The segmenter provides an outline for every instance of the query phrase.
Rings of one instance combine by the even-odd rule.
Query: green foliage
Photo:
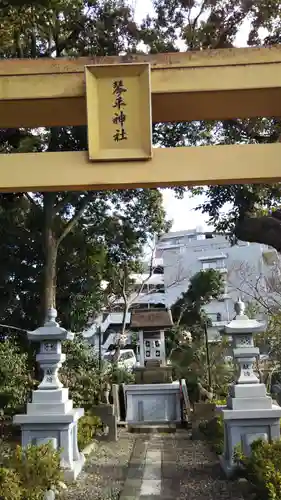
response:
[[[221,416],[217,416],[212,419],[213,420],[201,422],[199,425],[200,430],[204,435],[210,444],[211,447],[214,452],[219,455],[223,453],[224,443],[224,431],[223,420]]]
[[[16,345],[11,341],[7,340],[5,341],[0,341],[0,407],[6,416],[11,416],[17,411],[21,411],[26,403],[28,396],[33,385],[32,379],[28,369],[28,359],[26,354],[22,353]]]
[[[235,462],[241,467],[246,477],[250,482],[254,488],[256,495],[259,500],[281,500],[281,440],[270,443],[266,442],[263,440],[257,440],[251,444],[251,454],[248,458],[242,453],[241,449],[237,449],[235,453]]]
[[[102,423],[99,417],[94,416],[89,413],[78,420],[78,444],[79,450],[83,451],[86,446],[92,443],[96,435],[98,430],[102,429]]]
[[[197,335],[202,333],[202,323],[207,322],[207,318],[202,307],[212,300],[221,296],[224,288],[222,274],[218,271],[214,269],[209,269],[207,270],[202,270],[191,277],[189,286],[187,291],[182,294],[182,295],[172,307],[173,320],[177,323],[188,327],[193,335]]]
[[[84,328],[89,317],[102,308],[107,302],[107,294],[100,288],[101,279],[109,282],[108,293],[112,293],[114,286],[117,297],[119,292],[116,288],[116,278],[125,261],[129,272],[141,256],[143,246],[151,235],[166,228],[165,215],[162,205],[162,194],[156,190],[129,190],[131,191],[109,192],[88,194],[88,203],[83,214],[73,229],[60,243],[57,258],[57,307],[59,311],[59,318],[65,326],[73,331],[80,331]],[[0,264],[0,286],[4,290],[0,302],[0,314],[1,322],[22,328],[33,328],[42,321],[42,310],[40,303],[44,286],[44,263],[45,257],[43,244],[44,214],[42,209],[46,196],[39,193],[34,194],[37,205],[17,196],[0,194],[0,221],[1,225]],[[86,195],[57,193],[54,199],[54,212],[59,206],[63,208],[52,218],[52,235],[57,240],[65,230],[70,217],[69,213],[77,213]]]
[[[135,377],[134,373],[128,370],[121,368],[116,367],[113,362],[113,364],[109,367],[109,380],[111,384],[117,384],[119,385],[124,383],[125,384],[134,384],[135,382]]]
[[[216,399],[211,402],[215,404],[218,406],[222,406],[226,405],[226,398],[222,399]]]
[[[191,401],[197,401],[199,396],[197,385],[199,381],[204,387],[208,387],[208,369],[205,343],[198,339],[193,341],[192,346],[183,346],[175,349],[171,356],[171,360],[173,365],[176,378],[185,378],[187,383]],[[221,342],[209,344],[209,349],[210,367],[212,379],[212,389],[218,398],[224,398],[228,393],[228,388],[234,377],[234,367],[232,363],[225,363],[224,359],[228,351],[228,344],[226,340],[222,340]]]
[[[161,52],[167,50],[175,50],[176,33],[180,33],[181,47],[184,43],[188,51],[234,47],[242,25],[246,20],[249,31],[247,43],[251,46],[270,46],[281,42],[280,10],[281,6],[280,0],[246,0],[215,0],[209,1],[177,0],[171,1],[156,0],[154,3],[156,15],[148,18],[143,24],[144,33],[153,52]],[[191,195],[205,194],[205,201],[197,209],[210,216],[210,222],[217,231],[228,232],[232,243],[238,239],[269,244],[281,252],[280,213],[275,212],[280,208],[281,194],[281,184],[258,184],[197,187],[189,188]],[[270,118],[259,117],[248,119],[234,119],[214,122],[206,121],[187,123],[179,123],[155,124],[154,129],[154,142],[167,147],[185,146],[195,146],[211,144],[256,144],[273,143],[280,140],[281,122],[279,118]],[[267,35],[262,37],[266,29]]]
[[[47,253],[46,248],[46,205],[51,200],[48,222],[49,240],[58,243],[56,291],[60,322],[73,331],[81,331],[90,316],[99,311],[107,300],[100,288],[101,279],[108,281],[110,292],[116,275],[125,261],[129,269],[139,259],[143,247],[153,234],[163,232],[168,228],[162,203],[162,193],[156,189],[133,189],[120,191],[52,193],[33,193],[31,197],[24,194],[1,194],[0,201],[1,244],[0,249],[0,285],[3,292],[0,302],[0,317],[3,323],[26,328],[32,328],[42,321],[42,290],[47,290],[43,272]],[[98,0],[90,4],[86,1],[60,0],[39,2],[15,0],[14,2],[4,2],[1,12],[0,57],[4,58],[19,57],[25,58],[95,56],[116,55],[124,51],[134,52],[140,39],[140,31],[134,21],[132,11],[125,0]],[[0,152],[59,151],[87,150],[87,127],[66,127],[60,128],[29,130],[24,129],[0,130]]]
[[[75,406],[82,407],[87,411],[100,402],[101,398],[101,380],[103,379],[103,375],[100,376],[99,366],[97,357],[94,353],[93,348],[80,335],[76,335],[74,341],[67,341],[63,343],[63,350],[66,355],[66,361],[63,365],[60,371],[60,378],[63,384],[68,387]]]
[[[176,51],[178,39],[189,50],[226,48],[234,45],[236,36],[245,20],[250,24],[248,44],[253,45],[280,43],[280,1],[213,0],[208,2],[185,0],[154,0],[154,13],[137,25],[132,11],[125,0],[99,0],[89,3],[83,0],[37,1],[14,0],[1,2],[0,58],[24,57],[28,58],[98,56],[128,54],[128,60],[137,51],[139,42],[143,42],[149,53]],[[57,303],[60,319],[67,328],[78,331],[83,328],[89,315],[100,309],[104,302],[104,297],[99,288],[101,276],[112,284],[122,262],[135,262],[142,247],[153,233],[160,233],[167,228],[162,203],[162,196],[159,190],[136,189],[115,192],[77,193],[56,193],[53,206],[52,235],[57,238],[66,227],[72,214],[78,213],[85,196],[89,196],[86,211],[59,247],[57,267]],[[0,259],[0,286],[3,291],[0,302],[0,317],[3,322],[25,328],[34,328],[34,323],[41,321],[40,303],[43,286],[42,274],[44,263],[42,236],[44,225],[42,210],[45,196],[37,191],[34,195],[36,205],[21,193],[2,194],[0,198],[0,222],[1,230]],[[203,210],[210,215],[212,223],[220,230],[229,229],[244,239],[268,243],[280,249],[279,224],[275,219],[276,231],[267,231],[265,226],[243,225],[248,216],[265,214],[280,207],[280,184],[268,185],[255,185],[213,186],[203,189],[207,197]],[[154,143],[162,147],[190,145],[276,142],[280,136],[281,124],[280,119],[260,117],[253,119],[204,122],[155,124],[153,133]],[[0,130],[0,152],[9,152],[50,150],[55,151],[86,150],[86,127],[66,127],[40,130]],[[265,40],[260,40],[260,27],[269,30]],[[221,208],[231,203],[231,211],[226,215]],[[201,188],[191,188],[191,194],[202,192]],[[177,193],[182,194],[182,188],[178,188]],[[263,223],[274,222],[271,218]]]
[[[4,500],[22,500],[22,492],[20,486],[20,476],[14,471],[8,468],[0,467],[0,498]]]
[[[5,500],[10,500],[7,481],[14,478],[15,495],[14,499],[29,500],[41,500],[44,492],[52,486],[57,486],[62,479],[62,472],[60,468],[60,453],[54,450],[50,444],[38,446],[29,446],[24,449],[19,446],[14,450],[6,460],[5,467],[1,469],[0,476],[0,483],[3,490],[3,496],[6,491]]]
[[[179,347],[186,344],[184,337],[185,328],[182,325],[174,324],[173,327],[166,331],[165,338],[165,344],[166,354],[168,358],[169,358],[173,351],[177,349]]]
[[[101,402],[106,383],[112,384],[115,383],[119,384],[124,383],[129,384],[134,382],[134,374],[124,369],[120,369],[109,364],[101,363],[101,370],[100,372],[98,359],[94,352],[92,346],[84,340],[81,335],[76,335],[74,340],[63,342],[63,352],[66,353],[66,360],[60,371],[59,376],[64,386],[69,388],[71,397],[75,406],[82,407],[87,411],[91,411],[92,407]],[[20,352],[19,348],[11,341],[8,340],[0,342],[0,399],[1,409],[6,417],[11,417],[17,412],[23,411],[31,390],[37,384],[27,362],[27,355]]]
[[[71,397],[73,399],[75,406],[82,407],[87,411],[91,411],[92,407],[100,403],[102,399],[104,389],[106,383],[113,384],[130,383],[134,383],[134,375],[125,369],[121,369],[111,364],[101,362],[101,371],[99,368],[99,361],[92,348],[87,341],[85,341],[81,335],[76,335],[74,341],[67,341],[63,343],[63,350],[66,354],[66,361],[63,365],[60,371],[60,378],[63,384],[69,388]]]
[[[208,374],[207,365],[206,347],[203,339],[204,329],[204,323],[209,323],[209,319],[205,313],[203,307],[210,301],[219,297],[222,293],[224,288],[222,275],[219,271],[212,269],[208,269],[197,273],[191,277],[188,289],[176,303],[172,306],[172,313],[176,326],[167,333],[166,338],[166,344],[173,365],[176,378],[185,378],[188,384],[193,386],[192,393],[196,401],[198,393],[196,387],[199,380],[203,385],[208,384],[207,375]],[[223,342],[216,344],[209,345],[210,366],[212,374],[213,384],[213,389],[223,396],[232,375],[231,367],[224,364],[224,357],[228,348],[227,344],[224,340]],[[189,329],[193,337],[193,341],[191,345],[186,341],[184,341],[184,330]]]

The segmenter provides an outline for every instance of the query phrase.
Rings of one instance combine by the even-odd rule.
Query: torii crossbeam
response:
[[[0,154],[0,191],[47,190],[72,190],[189,185],[247,182],[267,182],[281,180],[281,144],[214,146],[171,148],[151,148],[151,123],[180,121],[281,116],[281,46],[261,49],[255,48],[164,54],[145,56],[66,59],[16,60],[0,61],[0,128],[88,125],[89,152]]]

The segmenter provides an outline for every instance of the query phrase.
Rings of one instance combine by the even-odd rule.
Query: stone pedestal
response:
[[[226,406],[219,409],[222,413],[224,421],[224,452],[220,459],[222,467],[225,472],[228,476],[232,475],[236,468],[233,458],[234,451],[237,445],[241,445],[244,454],[249,455],[251,451],[251,443],[256,440],[261,438],[269,441],[280,438],[280,427],[281,407],[274,405],[270,396],[266,395],[266,389],[265,385],[260,383],[253,369],[254,362],[259,354],[259,349],[254,347],[253,334],[264,329],[264,325],[254,320],[250,320],[244,313],[244,304],[239,300],[235,306],[237,314],[235,318],[230,324],[225,327],[225,334],[233,336],[233,341],[234,345],[233,354],[234,360],[239,364],[240,370],[237,382],[230,387],[229,394]]]
[[[61,450],[61,465],[65,473],[65,479],[69,481],[74,480],[81,470],[84,463],[84,457],[79,451],[77,441],[77,428],[78,420],[84,413],[83,408],[73,409],[73,403],[68,396],[68,389],[63,387],[58,377],[58,371],[65,359],[65,355],[61,351],[61,340],[72,339],[74,335],[59,327],[56,321],[56,310],[50,310],[49,318],[44,325],[33,332],[28,332],[28,339],[40,342],[40,351],[36,358],[45,375],[37,390],[33,391],[32,402],[27,404],[27,413],[23,415],[16,415],[13,420],[16,425],[20,425],[22,430],[22,446],[35,445],[51,442],[54,448]]]
[[[127,403],[127,411],[126,420],[129,425],[144,424],[181,423],[180,394],[180,389],[179,382],[175,382],[170,384],[144,384],[126,385],[125,388]]]

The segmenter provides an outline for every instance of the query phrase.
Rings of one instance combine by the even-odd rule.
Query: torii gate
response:
[[[152,123],[163,122],[281,116],[281,46],[267,48],[225,49],[221,50],[139,56],[70,59],[6,60],[0,62],[0,128],[88,125],[89,152],[72,152],[5,154],[0,155],[0,191],[51,190],[74,190],[214,184],[267,182],[281,180],[281,144],[204,146],[200,147],[152,148],[151,131]]]

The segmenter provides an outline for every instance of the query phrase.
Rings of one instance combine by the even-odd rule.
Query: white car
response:
[[[117,362],[118,368],[125,369],[129,371],[130,371],[136,366],[137,362],[135,354],[133,350],[134,349],[121,349],[118,358]],[[111,351],[107,351],[104,355],[103,360],[109,362],[113,362],[113,358],[115,353],[115,350]]]

